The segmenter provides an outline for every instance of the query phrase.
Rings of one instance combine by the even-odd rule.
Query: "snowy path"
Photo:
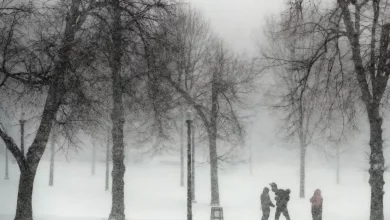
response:
[[[259,196],[263,187],[273,180],[283,188],[289,188],[293,191],[289,205],[289,211],[293,220],[311,220],[309,197],[316,188],[322,188],[324,199],[324,220],[367,220],[369,213],[369,186],[362,173],[359,169],[343,170],[342,185],[335,185],[334,171],[325,169],[308,170],[307,177],[307,195],[305,199],[298,199],[298,182],[297,169],[289,166],[281,167],[264,165],[256,167],[254,176],[249,175],[246,167],[242,167],[229,172],[220,171],[220,184],[221,202],[224,209],[225,220],[235,220],[239,219],[252,220],[259,220],[261,216]],[[54,188],[48,187],[48,162],[41,162],[34,187],[34,212],[35,220],[103,220],[109,215],[110,207],[111,193],[104,191],[104,164],[98,164],[96,176],[90,176],[90,163],[56,163]],[[179,186],[179,171],[178,167],[145,165],[141,167],[128,167],[126,174],[126,215],[129,220],[186,220],[186,189]],[[11,180],[3,180],[4,173],[3,168],[0,172],[0,220],[12,220],[15,208],[17,189],[17,166],[12,164]],[[210,219],[209,171],[207,167],[201,167],[197,169],[196,198],[197,202],[194,206],[194,220],[203,220]],[[389,193],[385,197],[385,206],[388,207]],[[390,215],[387,211],[386,207],[385,216]],[[274,214],[272,209],[271,220]]]

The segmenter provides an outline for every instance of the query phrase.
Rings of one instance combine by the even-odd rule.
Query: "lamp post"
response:
[[[195,203],[196,203],[195,196],[195,125],[196,124],[192,123],[192,138],[191,155],[191,168],[192,174],[191,172],[192,182],[191,186],[192,194],[192,202]]]
[[[192,220],[192,172],[191,145],[191,137],[192,117],[192,112],[188,111],[187,111],[186,115],[187,131],[188,136],[187,137],[188,142],[186,143],[188,144],[187,151],[187,220]]]
[[[180,186],[183,187],[184,187],[184,126],[181,122],[180,124]],[[180,121],[184,120],[184,117],[183,110],[184,109],[180,108]]]

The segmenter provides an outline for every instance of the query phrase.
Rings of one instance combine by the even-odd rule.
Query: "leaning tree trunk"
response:
[[[125,220],[124,188],[124,176],[125,172],[124,157],[124,144],[123,140],[124,136],[123,132],[124,120],[123,93],[122,89],[121,74],[122,41],[121,24],[121,13],[119,5],[119,0],[112,0],[112,15],[113,19],[112,30],[112,36],[113,46],[110,59],[111,59],[110,66],[112,73],[113,104],[111,119],[113,123],[112,134],[113,147],[112,150],[113,161],[112,180],[112,207],[109,219],[112,220]]]
[[[62,77],[58,77],[58,78],[48,91],[48,95],[42,115],[41,123],[37,132],[36,137],[28,151],[27,155],[25,158],[14,144],[9,137],[6,142],[8,149],[12,152],[18,163],[20,170],[19,188],[18,193],[16,212],[15,220],[33,220],[32,207],[32,197],[34,180],[37,168],[45,150],[51,131],[52,123],[55,118],[55,115],[60,105],[64,90]],[[3,141],[5,137],[2,135]]]
[[[32,207],[32,197],[34,180],[37,168],[44,152],[51,132],[52,123],[55,118],[55,114],[60,106],[60,102],[63,96],[61,91],[63,91],[63,78],[59,78],[52,85],[49,90],[42,116],[41,123],[39,127],[34,141],[29,149],[26,157],[23,156],[11,138],[1,131],[0,135],[6,144],[8,149],[10,150],[16,159],[20,169],[19,189],[18,192],[16,212],[15,220],[33,220]]]
[[[51,146],[51,152],[50,163],[49,180],[49,186],[53,186],[54,182],[54,171],[55,155],[55,138],[56,140],[54,133],[53,136]]]
[[[379,112],[379,105],[371,104],[368,114],[370,127],[370,143],[369,143],[371,151],[370,158],[370,166],[369,171],[370,177],[369,181],[371,188],[371,199],[370,220],[384,220],[383,207],[383,196],[384,194],[383,187],[385,183],[384,180],[384,167],[385,161],[383,153],[382,123],[382,119]]]
[[[6,146],[5,147],[5,175],[4,179],[7,180],[9,179],[9,165],[8,154],[8,150]]]
[[[212,104],[210,122],[210,128],[208,128],[209,144],[210,161],[211,189],[211,205],[219,206],[220,204],[219,192],[218,171],[218,166],[217,143],[217,127],[218,105],[218,73],[213,73],[213,79],[211,91],[211,96]]]
[[[81,25],[79,8],[81,1],[79,0],[72,0],[69,11],[67,20],[65,24],[65,29],[64,36],[61,47],[58,54],[59,60],[55,65],[54,70],[55,74],[50,84],[48,91],[47,96],[43,110],[40,124],[36,133],[35,139],[29,148],[26,156],[25,157],[16,145],[12,138],[8,136],[0,127],[0,136],[5,143],[8,149],[13,155],[20,169],[19,187],[18,192],[15,220],[33,220],[32,205],[33,186],[37,168],[46,148],[47,143],[52,129],[52,125],[63,98],[66,91],[64,81],[65,76],[70,67],[69,59],[77,29]]]

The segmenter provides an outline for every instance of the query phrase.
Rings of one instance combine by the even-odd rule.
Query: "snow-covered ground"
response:
[[[309,198],[316,188],[321,188],[324,198],[324,219],[335,220],[367,220],[369,215],[369,188],[367,180],[362,171],[357,168],[342,169],[341,185],[335,185],[335,170],[316,167],[307,171],[307,194],[305,199],[300,199],[298,195],[298,171],[296,166],[277,166],[270,164],[260,164],[254,167],[253,175],[249,174],[248,165],[242,165],[233,169],[220,171],[220,188],[221,204],[224,209],[225,220],[235,220],[239,219],[252,220],[259,220],[261,216],[259,197],[263,187],[274,181],[282,188],[289,188],[293,191],[289,205],[289,211],[293,220],[307,220],[311,219]],[[54,187],[48,187],[49,166],[48,162],[44,161],[40,164],[34,188],[33,202],[35,220],[106,220],[110,210],[111,193],[104,191],[104,164],[98,164],[96,168],[96,176],[90,176],[90,163],[68,162],[58,162],[55,166],[55,178]],[[186,220],[186,187],[179,187],[179,167],[162,165],[156,161],[146,165],[128,166],[125,179],[126,183],[126,211],[127,219],[136,220]],[[18,171],[16,165],[11,166],[10,180],[4,180],[4,168],[2,162],[0,173],[0,220],[13,220],[16,203]],[[196,203],[193,208],[194,220],[203,220],[210,219],[210,202],[209,171],[208,166],[198,166],[196,173]],[[389,194],[385,194],[385,216],[389,215],[388,208]],[[272,210],[271,219],[273,219],[274,210]]]

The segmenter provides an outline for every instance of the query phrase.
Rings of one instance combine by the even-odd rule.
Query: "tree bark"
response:
[[[112,16],[113,20],[112,27],[112,38],[113,46],[110,59],[111,59],[110,66],[112,73],[113,104],[111,119],[113,123],[112,135],[113,145],[112,153],[113,157],[112,184],[112,207],[109,219],[112,220],[125,220],[124,187],[124,176],[125,172],[124,157],[124,144],[123,140],[124,136],[123,132],[124,120],[123,93],[121,82],[121,70],[122,46],[122,34],[121,13],[119,0],[112,0]]]
[[[35,171],[34,171],[27,170],[20,173],[19,186],[17,201],[17,204],[15,220],[33,220],[32,200],[33,188],[35,173]]]
[[[306,156],[306,146],[303,144],[301,144],[300,153],[300,198],[305,198],[305,170],[306,166],[305,162]]]
[[[82,23],[80,17],[82,15],[79,10],[81,0],[72,0],[68,13],[68,16],[66,20],[64,33],[62,37],[61,48],[59,48],[58,53],[59,60],[55,64],[54,70],[55,74],[52,79],[49,86],[47,96],[43,110],[41,120],[34,140],[27,152],[26,157],[19,149],[12,138],[9,136],[0,127],[0,136],[5,143],[8,149],[13,155],[17,162],[20,170],[20,177],[16,211],[15,220],[32,220],[32,197],[34,180],[37,168],[45,150],[51,132],[54,119],[63,99],[66,90],[64,82],[67,71],[71,69],[70,56],[74,41],[75,36],[78,29]]]
[[[218,171],[218,166],[217,147],[217,143],[216,145],[217,140],[216,135],[212,134],[211,133],[209,138],[210,154],[210,161],[211,189],[211,205],[214,206],[220,206],[219,190]]]
[[[211,96],[212,104],[210,121],[209,136],[209,147],[210,159],[211,191],[211,205],[219,206],[220,204],[219,192],[218,171],[218,166],[217,143],[217,128],[218,106],[218,82],[219,84],[218,77],[218,73],[214,71],[212,81]]]
[[[8,150],[6,146],[5,147],[5,180],[8,180],[9,178],[9,163],[8,154]]]
[[[372,109],[369,109],[368,113],[370,128],[370,143],[369,143],[371,151],[370,158],[370,166],[369,171],[370,177],[369,181],[371,188],[371,199],[370,220],[384,220],[383,207],[383,197],[384,193],[383,188],[384,184],[385,184],[383,175],[384,173],[384,166],[385,162],[383,154],[383,149],[382,126],[382,118],[379,113],[379,104],[375,105],[371,104]]]
[[[110,167],[109,163],[110,147],[110,136],[108,132],[107,142],[106,153],[106,167],[105,184],[105,191],[108,191],[109,189],[109,171]]]
[[[21,136],[21,143],[20,141],[21,152],[24,158],[25,153],[24,146],[24,124],[25,122],[22,117],[19,121],[20,122]]]
[[[49,186],[53,186],[54,182],[54,169],[55,153],[55,138],[53,133],[53,138],[51,144],[51,154],[50,163],[49,180]]]
[[[375,19],[373,21],[371,35],[371,55],[374,59],[377,55],[379,62],[375,70],[375,64],[371,64],[370,80],[372,89],[371,93],[365,67],[361,53],[360,36],[360,11],[355,12],[355,19],[359,20],[354,22],[351,17],[351,13],[348,7],[350,2],[343,0],[337,1],[342,10],[343,19],[351,47],[352,55],[352,59],[354,63],[355,70],[361,93],[362,100],[366,107],[370,129],[370,165],[369,172],[370,176],[369,183],[371,187],[371,195],[370,220],[384,220],[383,205],[383,187],[385,182],[383,177],[384,171],[383,140],[382,135],[382,118],[379,112],[382,97],[386,89],[389,73],[385,71],[385,67],[387,56],[388,51],[390,24],[383,25],[381,35],[379,52],[378,56],[375,46],[377,19],[379,15],[379,1],[373,1]],[[360,10],[360,7],[355,8]]]

